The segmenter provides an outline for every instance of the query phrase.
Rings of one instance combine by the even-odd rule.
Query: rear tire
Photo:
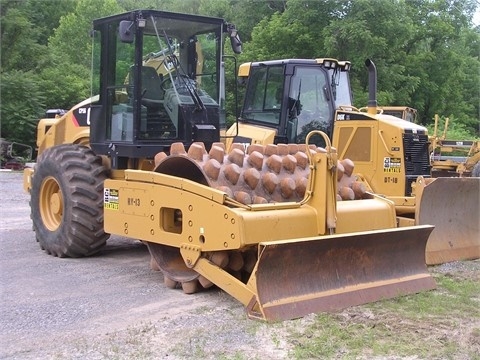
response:
[[[48,149],[39,156],[32,179],[31,198],[30,205],[34,231],[41,248],[49,254],[60,257],[79,257],[91,255],[99,251],[105,244],[109,236],[103,230],[103,183],[107,176],[107,170],[102,164],[101,158],[95,155],[92,150],[84,146],[69,144],[62,144]]]

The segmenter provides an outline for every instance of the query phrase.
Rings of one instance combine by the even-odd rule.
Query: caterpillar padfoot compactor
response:
[[[271,145],[262,147],[233,145],[228,152],[220,140],[224,117],[224,39],[230,38],[234,51],[240,51],[240,43],[234,26],[216,18],[147,10],[130,12],[94,21],[94,84],[99,95],[83,102],[66,113],[39,125],[38,145],[40,154],[34,170],[25,171],[25,188],[30,191],[33,226],[40,245],[47,253],[61,257],[82,257],[99,251],[112,233],[145,241],[152,256],[152,264],[163,272],[165,285],[191,293],[216,285],[244,304],[250,317],[271,320],[290,319],[314,312],[331,310],[435,288],[435,284],[424,263],[425,246],[433,225],[397,228],[394,203],[370,193],[353,178],[353,162],[339,159],[325,134],[314,132],[305,137],[306,146]],[[319,149],[310,138],[315,136],[324,139],[326,145]]]
[[[321,59],[292,59],[265,61],[241,64],[238,75],[246,81],[245,101],[238,121],[226,132],[234,137],[226,143],[240,142],[246,145],[255,144],[304,143],[306,134],[315,129],[321,130],[328,134],[340,158],[347,158],[355,162],[355,170],[358,177],[371,192],[383,195],[395,203],[398,220],[401,226],[410,226],[414,224],[434,224],[435,228],[427,244],[425,257],[427,264],[439,264],[451,261],[480,258],[480,178],[438,178],[432,182],[428,130],[410,121],[388,115],[376,103],[376,70],[372,60],[365,61],[369,71],[369,102],[366,108],[357,109],[353,106],[349,78],[350,62],[325,58]],[[314,141],[323,144],[322,138]]]

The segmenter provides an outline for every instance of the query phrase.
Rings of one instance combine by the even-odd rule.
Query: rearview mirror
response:
[[[242,43],[239,36],[237,31],[234,25],[230,24],[229,25],[228,30],[230,37],[231,45],[232,49],[235,54],[240,54],[242,51]]]
[[[127,21],[125,20],[120,22],[119,27],[119,35],[121,42],[126,43],[133,43],[134,39],[134,31],[132,31],[132,27],[134,26],[134,22],[132,21]]]

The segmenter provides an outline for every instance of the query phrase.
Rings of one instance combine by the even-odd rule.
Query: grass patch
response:
[[[417,356],[423,359],[480,359],[480,287],[480,283],[474,279],[458,279],[448,274],[435,274],[438,288],[436,290],[360,306],[348,309],[340,313],[316,315],[313,323],[301,330],[293,330],[288,340],[293,346],[291,353],[292,359],[310,359],[314,358],[331,359],[368,359],[374,357],[398,357]]]
[[[380,308],[392,310],[411,319],[420,319],[436,317],[462,318],[465,317],[480,316],[480,283],[473,280],[459,280],[447,275],[434,275],[438,288],[434,291],[423,292],[414,295],[404,296],[371,304],[365,306],[374,309],[380,309]]]

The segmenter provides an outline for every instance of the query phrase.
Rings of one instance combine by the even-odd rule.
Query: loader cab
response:
[[[230,38],[234,52],[240,52],[240,43],[234,26],[219,18],[146,10],[132,12],[94,20],[93,43],[92,95],[99,97],[92,105],[88,117],[90,124],[90,145],[97,154],[108,155],[112,161],[112,169],[123,169],[128,167],[129,159],[152,158],[156,153],[168,150],[173,142],[182,142],[188,147],[192,142],[203,141],[207,145],[220,140],[220,131],[225,125],[225,80],[223,46],[226,39]]]
[[[351,106],[352,102],[350,84],[348,74],[350,67],[350,62],[342,62],[332,59],[288,59],[241,64],[239,71],[239,77],[247,77],[244,103],[239,120],[238,136],[234,141],[254,143],[260,140],[241,131],[249,126],[259,129],[273,129],[275,133],[273,143],[304,143],[307,134],[312,130],[321,130],[332,136],[335,109],[340,105]],[[319,146],[324,146],[323,139],[312,139]],[[231,134],[236,129],[230,129]]]

